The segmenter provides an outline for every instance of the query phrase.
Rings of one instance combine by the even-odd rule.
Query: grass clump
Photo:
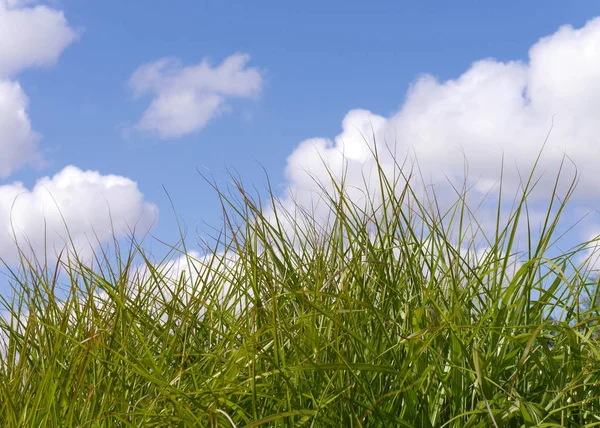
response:
[[[527,197],[532,188],[533,172],[506,221],[501,222],[500,199],[493,236],[485,236],[465,201],[466,189],[457,193],[457,203],[443,211],[434,196],[425,204],[417,198],[410,179],[401,173],[391,176],[378,167],[378,197],[350,198],[343,178],[324,185],[323,201],[330,206],[328,222],[316,222],[310,212],[284,210],[270,191],[269,209],[236,181],[236,197],[220,192],[225,223],[217,243],[201,257],[176,246],[164,261],[156,264],[134,239],[125,255],[115,242],[115,260],[101,250],[91,264],[70,253],[60,256],[53,267],[22,256],[19,268],[10,271],[15,297],[5,300],[1,322],[0,417],[1,426],[310,426],[417,426],[421,427],[456,426],[596,426],[600,424],[600,355],[597,292],[597,279],[574,260],[590,243],[550,256],[558,221],[573,188],[560,200],[553,194],[539,235],[527,222],[527,247],[522,254],[516,251],[517,229],[528,217]]]

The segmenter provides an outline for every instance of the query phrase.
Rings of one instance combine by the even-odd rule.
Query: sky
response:
[[[447,176],[460,183],[464,168],[463,150],[481,195],[490,189],[498,177],[501,155],[506,156],[508,188],[518,189],[515,165],[527,172],[551,127],[552,131],[540,168],[550,173],[540,182],[539,199],[551,193],[553,174],[565,152],[577,165],[582,178],[569,216],[600,209],[600,180],[595,171],[600,162],[600,17],[600,6],[596,1],[412,2],[312,2],[148,1],[0,0],[0,258],[12,264],[18,256],[11,238],[13,230],[21,243],[31,242],[35,249],[44,243],[44,230],[52,247],[64,240],[63,220],[77,243],[97,239],[104,243],[111,241],[112,230],[122,238],[132,225],[174,245],[179,237],[177,219],[186,226],[189,243],[220,225],[220,207],[215,193],[200,174],[226,188],[230,171],[264,193],[266,171],[276,192],[289,204],[288,193],[307,206],[316,188],[308,173],[324,178],[323,160],[336,167],[346,155],[350,180],[360,186],[364,171],[373,166],[359,132],[375,132],[378,142],[393,141],[400,154],[413,149],[427,178],[443,186]],[[573,243],[600,234],[600,218],[591,214],[573,234]],[[147,246],[160,258],[166,249],[149,241]]]

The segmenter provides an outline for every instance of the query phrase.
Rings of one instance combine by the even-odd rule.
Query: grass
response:
[[[456,204],[442,210],[433,191],[420,198],[398,164],[394,174],[384,174],[375,151],[379,197],[349,198],[344,177],[322,184],[331,215],[328,222],[318,222],[299,206],[286,212],[270,190],[267,204],[252,195],[236,180],[233,194],[220,191],[224,223],[216,244],[194,258],[183,240],[158,264],[133,237],[125,252],[115,240],[114,259],[102,248],[91,263],[80,260],[75,252],[62,253],[53,266],[22,253],[19,267],[8,267],[15,297],[3,301],[5,316],[1,319],[2,357],[0,364],[0,421],[2,426],[76,426],[85,427],[192,426],[251,427],[255,426],[358,427],[367,426],[442,427],[600,426],[600,329],[595,276],[576,259],[593,241],[551,257],[557,226],[574,186],[561,198],[553,192],[539,234],[529,222],[528,196],[534,186],[534,172],[524,184],[509,215],[503,214],[499,197],[494,232],[486,236],[479,227],[477,215],[466,203],[466,186],[456,192]],[[517,252],[517,229],[526,223],[527,249]],[[182,255],[179,267],[172,259]]]

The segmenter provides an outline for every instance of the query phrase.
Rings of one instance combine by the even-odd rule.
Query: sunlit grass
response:
[[[465,202],[465,189],[456,192],[456,203],[449,210],[436,204],[436,195],[421,203],[405,174],[387,175],[378,170],[379,196],[356,201],[348,197],[343,178],[322,187],[336,190],[323,195],[332,215],[327,225],[317,224],[306,210],[284,211],[272,193],[266,206],[235,181],[235,196],[218,191],[223,205],[224,227],[213,248],[196,259],[180,244],[169,255],[173,260],[183,256],[178,267],[166,260],[156,264],[134,239],[125,253],[115,244],[116,259],[99,250],[93,263],[81,262],[74,253],[64,253],[53,266],[22,256],[19,268],[11,267],[14,298],[5,300],[1,323],[0,420],[2,426],[338,426],[600,426],[600,328],[595,276],[577,259],[591,242],[549,257],[558,221],[573,188],[564,195],[550,194],[547,216],[538,234],[528,222],[527,197],[535,181],[531,172],[506,222],[501,224],[500,198],[495,232],[476,242],[477,216]],[[517,253],[517,229],[526,222],[528,247]]]

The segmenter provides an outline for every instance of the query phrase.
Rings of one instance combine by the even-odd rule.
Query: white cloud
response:
[[[600,175],[596,174],[600,160],[600,54],[600,17],[590,21],[581,29],[564,26],[551,36],[543,38],[529,49],[529,62],[514,61],[505,63],[492,59],[477,61],[457,79],[441,82],[426,74],[419,77],[409,89],[403,107],[390,117],[383,117],[366,110],[351,110],[342,121],[342,131],[335,139],[317,138],[303,141],[288,158],[286,172],[289,187],[282,205],[292,207],[292,199],[309,209],[322,192],[312,178],[328,183],[328,172],[322,165],[322,158],[335,174],[341,175],[344,168],[344,157],[348,160],[345,179],[347,186],[356,188],[353,194],[358,200],[367,186],[372,193],[377,191],[377,181],[367,178],[376,174],[374,159],[369,150],[374,147],[370,137],[374,134],[381,164],[388,175],[398,171],[386,143],[401,164],[406,157],[417,160],[427,183],[436,183],[437,197],[452,203],[457,197],[445,178],[460,186],[464,178],[465,156],[468,163],[470,184],[478,181],[475,194],[484,195],[500,177],[501,156],[505,156],[504,194],[512,198],[519,187],[518,170],[527,177],[554,119],[554,126],[537,172],[546,172],[532,198],[539,201],[550,198],[557,169],[565,152],[574,162],[582,175],[576,196],[579,201],[599,200],[600,194]],[[571,178],[575,168],[565,165],[565,177]],[[370,142],[370,147],[365,143],[363,136]]]
[[[223,302],[230,291],[232,286],[231,280],[240,279],[240,274],[243,270],[243,265],[238,255],[232,251],[211,253],[202,255],[196,251],[189,251],[176,258],[153,266],[159,277],[165,281],[164,285],[155,283],[151,279],[150,281],[156,289],[147,290],[156,295],[160,294],[160,300],[164,303],[169,303],[173,297],[172,291],[178,290],[178,298],[187,305],[192,297],[197,297],[198,293],[202,293],[204,299],[210,299],[216,302]],[[135,273],[140,279],[139,283],[133,283],[134,287],[151,278],[150,271],[147,265],[143,264],[136,267]],[[184,281],[182,290],[177,289],[183,274]]]
[[[4,81],[0,80],[0,150],[3,154],[0,157],[0,178],[4,178],[27,163],[35,163],[42,160],[37,150],[38,135],[32,130],[31,124],[27,112],[29,100],[18,83],[9,81]]]
[[[163,58],[140,67],[132,74],[129,83],[135,97],[151,93],[154,97],[136,127],[139,130],[155,132],[162,138],[174,138],[202,130],[211,119],[230,110],[225,100],[235,97],[251,97],[260,94],[263,82],[261,72],[256,68],[246,66],[250,56],[243,54],[234,54],[225,59],[218,67],[212,67],[206,58],[198,65],[183,67],[179,60],[172,58]]]
[[[28,8],[21,8],[32,1],[0,0],[0,153],[0,178],[5,178],[26,164],[40,164],[42,159],[37,149],[38,135],[33,130],[27,112],[29,102],[19,83],[9,79],[19,72],[29,67],[50,65],[56,62],[59,56],[66,46],[75,40],[76,34],[69,26],[62,12],[43,6],[36,6]]]
[[[55,63],[63,50],[77,38],[77,34],[68,24],[63,12],[41,5],[25,8],[21,7],[31,2],[0,0],[0,60],[0,77],[9,77],[29,67],[51,65]]]
[[[127,178],[113,175],[103,175],[93,171],[83,171],[69,165],[53,177],[40,178],[32,189],[28,189],[18,182],[0,185],[0,258],[9,263],[16,262],[18,253],[15,242],[29,257],[31,248],[37,257],[42,257],[46,250],[50,259],[62,249],[69,238],[65,227],[65,223],[76,249],[83,258],[91,256],[96,244],[108,241],[115,235],[119,237],[134,229],[139,233],[147,231],[158,214],[154,205],[145,201],[135,182]],[[27,68],[52,65],[56,62],[64,49],[78,37],[77,33],[70,27],[62,11],[35,4],[37,0],[0,0],[0,178],[5,178],[26,164],[42,165],[43,161],[37,147],[39,136],[32,128],[27,112],[29,101],[18,82],[14,81],[15,75]]]
[[[596,225],[592,225],[585,235],[584,238],[585,248],[579,255],[577,262],[586,269],[590,271],[594,271],[596,274],[600,273],[600,226]]]
[[[124,236],[135,228],[136,233],[145,233],[157,218],[157,209],[155,205],[145,201],[135,182],[125,177],[114,175],[102,175],[94,171],[83,171],[73,166],[68,166],[52,177],[42,177],[30,191],[19,182],[0,186],[0,257],[9,263],[14,262],[17,256],[14,240],[13,229],[19,246],[27,255],[31,244],[36,257],[43,257],[45,240],[49,258],[62,249],[68,239],[65,223],[77,249],[83,251],[83,257],[89,254],[97,240],[105,243],[113,237],[113,231],[116,236]]]
[[[149,265],[145,263],[135,266],[129,277],[126,297],[131,301],[139,302],[137,310],[146,312],[162,322],[167,322],[174,310],[190,310],[189,304],[200,305],[197,314],[201,319],[209,307],[213,309],[223,305],[225,310],[240,313],[251,305],[252,290],[243,288],[244,284],[232,284],[243,276],[244,265],[236,254],[231,252],[225,253],[220,252],[210,253],[204,256],[195,251],[189,251],[176,258],[160,263]],[[110,312],[116,310],[117,302],[104,291],[97,290],[94,297],[99,307]]]

